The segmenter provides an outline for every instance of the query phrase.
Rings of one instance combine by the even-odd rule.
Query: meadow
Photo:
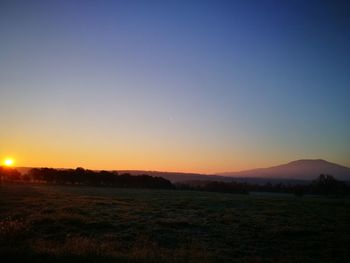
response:
[[[350,257],[350,199],[340,198],[251,195],[245,195],[192,191],[167,190],[127,189],[97,187],[15,184],[1,184],[0,189],[0,256],[3,262],[19,261],[36,262],[228,262],[347,262]]]

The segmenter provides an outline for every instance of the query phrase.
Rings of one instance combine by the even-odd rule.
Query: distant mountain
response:
[[[236,172],[228,172],[218,173],[217,175],[223,176],[234,177],[251,177],[266,178],[285,179],[308,180],[312,180],[321,174],[329,174],[333,176],[339,180],[350,181],[350,168],[333,163],[320,159],[306,159],[302,160],[293,161],[289,163],[272,167],[255,169]]]
[[[264,168],[249,170],[234,172],[226,172],[213,175],[193,173],[170,172],[139,170],[114,170],[120,174],[127,173],[133,175],[148,174],[146,175],[162,177],[174,183],[182,182],[186,183],[190,181],[194,182],[201,181],[217,181],[228,182],[235,181],[251,183],[264,184],[267,182],[276,183],[306,183],[307,180],[314,180],[321,174],[328,174],[333,175],[337,180],[350,181],[350,168],[346,167],[320,159],[315,160],[300,160],[281,165],[268,168]],[[23,174],[27,173],[32,168],[26,167],[16,167],[17,170]]]
[[[149,171],[137,170],[115,170],[119,173],[129,173],[133,175],[148,174],[146,175],[162,177],[174,183],[180,182],[191,181],[196,181],[200,180],[207,181],[217,181],[230,182],[234,179],[229,177],[216,175],[211,175],[194,173],[174,172]]]
[[[142,170],[141,170],[114,170],[114,171],[119,173],[120,174],[129,173],[127,174],[134,175],[140,175],[144,174],[156,177],[162,177],[174,183],[186,181],[195,181],[199,180],[208,181],[220,181],[229,182],[233,180],[232,178],[223,176],[213,175],[200,174],[196,173],[173,172],[152,171]],[[32,167],[14,167],[22,174],[26,174],[30,170],[34,168]],[[65,168],[60,168],[63,169]]]
[[[234,177],[217,175],[201,174],[195,173],[173,172],[150,171],[136,170],[115,170],[119,173],[129,173],[133,175],[148,174],[146,175],[162,177],[174,183],[181,183],[193,185],[197,185],[205,182],[206,181],[211,181],[230,182],[234,181],[238,182],[256,184],[265,184],[269,182],[273,184],[283,183],[298,184],[303,184],[308,183],[307,181],[290,178],[286,179],[282,178],[276,178],[248,177]]]

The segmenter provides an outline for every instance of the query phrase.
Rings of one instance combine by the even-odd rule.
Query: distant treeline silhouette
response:
[[[0,181],[3,180],[14,181],[18,181],[23,179],[23,178],[19,172],[15,169],[4,167],[0,166]]]
[[[344,182],[336,180],[333,176],[321,174],[316,180],[312,181],[308,184],[287,184],[281,183],[275,184],[267,183],[263,185],[259,184],[236,182],[235,181],[231,182],[203,181],[191,181],[184,183],[177,184],[176,187],[179,189],[196,190],[218,192],[233,193],[237,193],[246,194],[250,192],[259,192],[282,193],[289,193],[294,194],[298,196],[302,196],[305,194],[328,195],[342,196],[343,195],[350,195],[350,185]]]
[[[14,169],[4,168],[0,169],[0,174],[4,180],[17,181],[23,181],[40,183],[61,184],[79,185],[102,186],[134,188],[147,188],[170,189],[174,187],[171,182],[161,177],[154,177],[147,175],[141,175],[133,176],[129,174],[118,174],[117,172],[105,171],[94,171],[85,169],[80,167],[75,169],[64,169],[42,168],[34,168],[28,171],[28,173],[22,176]]]
[[[17,170],[0,166],[0,180],[9,181],[28,182],[41,183],[75,185],[103,186],[131,188],[146,188],[167,189],[190,190],[218,192],[246,194],[250,192],[290,193],[299,196],[306,194],[329,195],[337,196],[350,195],[350,185],[344,182],[336,180],[333,176],[321,174],[317,179],[307,184],[290,184],[280,183],[276,184],[266,183],[265,185],[239,182],[197,181],[190,181],[183,183],[172,184],[171,182],[161,177],[154,177],[147,175],[118,174],[117,172],[107,171],[94,171],[81,168],[71,169],[35,168],[31,169],[27,174],[21,175]]]

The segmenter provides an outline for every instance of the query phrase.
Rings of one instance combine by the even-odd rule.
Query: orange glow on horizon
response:
[[[14,160],[12,158],[8,158],[4,160],[4,163],[3,161],[4,166],[8,167],[12,167],[14,164]]]

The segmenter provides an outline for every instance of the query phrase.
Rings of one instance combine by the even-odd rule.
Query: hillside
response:
[[[306,159],[304,160],[299,160],[290,162],[286,164],[271,167],[267,168],[262,168],[250,170],[241,171],[237,172],[229,172],[217,173],[221,176],[236,177],[251,177],[283,179],[311,180],[316,178],[319,174],[329,174],[333,176],[339,180],[350,181],[350,168],[333,163],[320,159]]]
[[[144,174],[156,177],[162,177],[174,183],[186,181],[206,180],[209,181],[219,181],[228,182],[232,181],[232,178],[223,176],[213,175],[200,174],[196,173],[173,172],[152,171],[142,170],[114,170],[114,171],[119,173],[120,174],[125,174],[125,173],[133,175],[142,175]],[[33,168],[30,167],[16,167],[16,168],[21,174],[25,174],[31,169]]]
[[[264,183],[268,182],[277,183],[285,182],[292,183],[302,183],[301,180],[313,180],[321,174],[328,174],[333,175],[337,180],[350,181],[350,168],[319,159],[314,160],[308,159],[310,160],[299,160],[280,165],[267,168],[263,168],[248,170],[233,172],[225,172],[212,175],[195,173],[173,172],[152,171],[140,170],[114,170],[119,173],[128,173],[132,175],[137,175],[146,174],[152,176],[163,177],[173,183],[191,181],[216,181],[229,182],[234,180],[236,181],[252,183]],[[32,168],[24,167],[15,168],[23,174]]]

